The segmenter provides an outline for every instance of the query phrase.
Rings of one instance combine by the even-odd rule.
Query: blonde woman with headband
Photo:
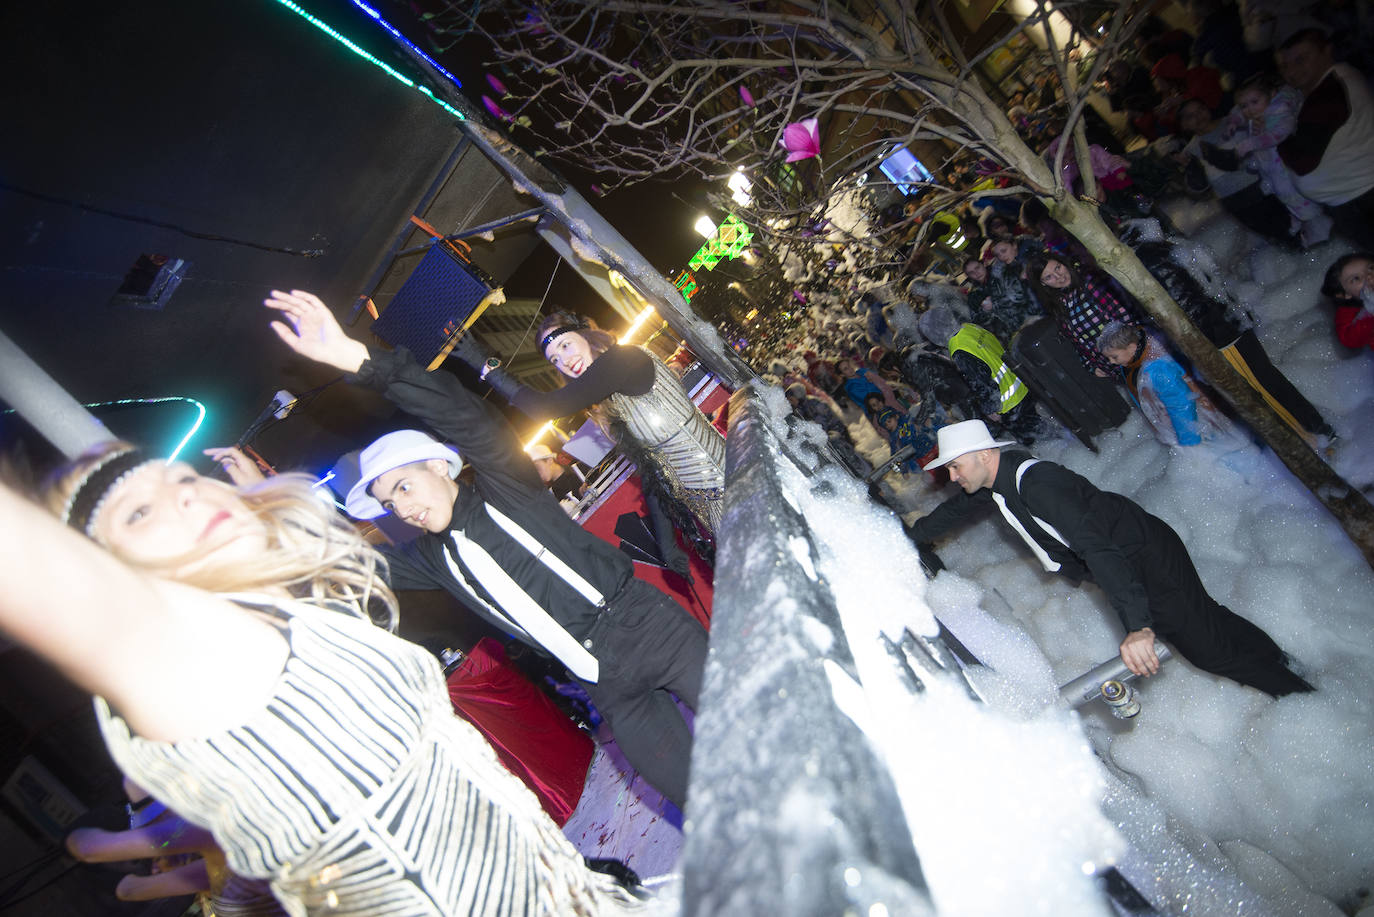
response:
[[[110,444],[79,460],[50,480],[42,497],[58,519],[0,486],[0,563],[7,587],[0,595],[0,629],[48,660],[95,697],[98,719],[111,755],[126,774],[189,821],[210,831],[234,874],[265,880],[288,913],[344,915],[575,914],[619,913],[637,903],[607,877],[591,872],[521,783],[501,766],[479,734],[452,714],[439,665],[429,653],[388,633],[397,604],[382,578],[385,561],[312,492],[305,476],[280,475],[243,492],[122,444]]]

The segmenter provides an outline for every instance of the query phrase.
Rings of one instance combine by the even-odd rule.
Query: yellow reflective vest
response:
[[[933,216],[931,221],[947,228],[943,230],[935,229],[932,234],[936,237],[934,243],[957,254],[962,252],[969,246],[971,239],[963,232],[962,222],[956,214],[950,211],[942,211]]]
[[[1018,405],[1028,393],[1026,387],[1013,373],[1004,361],[1004,348],[992,333],[976,325],[965,323],[949,342],[948,347],[951,354],[961,350],[970,353],[986,365],[999,389],[1000,404],[998,413],[1006,413]]]

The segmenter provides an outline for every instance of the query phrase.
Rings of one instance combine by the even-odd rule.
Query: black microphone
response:
[[[284,412],[279,419],[284,418],[296,401],[295,397],[286,391],[279,391],[246,429],[234,445],[241,447],[250,442],[270,420],[280,412]]]

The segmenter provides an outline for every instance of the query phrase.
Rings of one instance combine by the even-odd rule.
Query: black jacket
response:
[[[1153,624],[1145,584],[1161,551],[1171,550],[1178,541],[1166,524],[1123,495],[1103,491],[1081,476],[1055,463],[1040,461],[1026,471],[1018,494],[1014,476],[1019,465],[1032,457],[1022,450],[1004,451],[992,488],[954,496],[912,525],[912,538],[919,544],[931,543],[968,521],[996,510],[993,491],[1004,497],[1007,506],[1050,558],[1062,565],[1058,572],[1074,580],[1093,579],[1105,591],[1128,633]],[[1044,530],[1031,516],[1047,521],[1069,544],[1067,548]]]
[[[370,350],[370,357],[350,380],[378,391],[403,410],[423,420],[438,437],[457,446],[465,462],[475,470],[475,487],[460,483],[451,525],[482,546],[534,600],[577,639],[583,640],[600,611],[503,531],[484,510],[484,501],[507,515],[611,600],[633,576],[632,562],[618,549],[583,530],[564,513],[538,475],[510,425],[499,412],[445,371],[425,372],[404,348],[392,352]],[[443,589],[505,632],[510,627],[471,601],[470,593],[455,578],[444,556],[450,542],[446,535],[425,533],[405,547],[383,549],[391,565],[391,585],[396,589]]]
[[[948,406],[958,406],[964,410],[971,393],[958,368],[946,352],[931,349],[932,345],[916,344],[901,352],[898,367],[903,380],[926,398],[933,394],[938,401]]]
[[[1246,317],[1241,307],[1232,310],[1227,303],[1211,296],[1190,272],[1172,259],[1173,244],[1166,241],[1149,241],[1132,246],[1147,269],[1204,335],[1217,349],[1232,345],[1245,329],[1240,318]]]
[[[655,378],[654,359],[640,348],[615,345],[593,360],[578,377],[570,379],[562,386],[547,392],[539,392],[524,386],[516,387],[510,399],[513,405],[532,418],[538,420],[564,417],[597,404],[617,392],[633,395],[644,395],[652,389]]]
[[[1002,412],[1000,389],[987,365],[979,358],[970,352],[959,350],[951,355],[953,361],[958,368],[970,391],[969,401],[976,405],[978,412],[982,414],[993,414]]]

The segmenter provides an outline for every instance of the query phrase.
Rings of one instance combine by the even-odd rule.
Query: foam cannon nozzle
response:
[[[1141,706],[1132,688],[1128,685],[1116,680],[1110,680],[1103,683],[1100,687],[1100,693],[1103,700],[1115,717],[1121,719],[1129,719],[1137,715],[1141,711]]]
[[[1079,707],[1100,698],[1108,705],[1114,716],[1127,720],[1140,712],[1141,706],[1129,682],[1138,677],[1131,673],[1119,656],[1114,656],[1061,687],[1059,691],[1062,700],[1073,707]],[[1173,655],[1163,643],[1155,642],[1154,649],[1161,664]]]

